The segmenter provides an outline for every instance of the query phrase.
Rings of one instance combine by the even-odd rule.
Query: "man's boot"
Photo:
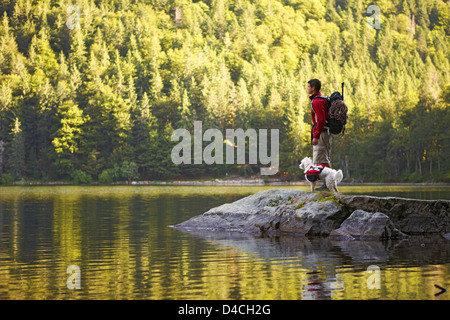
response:
[[[322,186],[318,188],[314,189],[317,191],[329,191],[329,190],[326,185],[325,182],[324,182]]]

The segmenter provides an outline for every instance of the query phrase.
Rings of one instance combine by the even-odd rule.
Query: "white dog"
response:
[[[337,171],[331,168],[314,165],[312,161],[309,157],[305,157],[301,162],[299,166],[300,169],[304,170],[306,179],[310,183],[311,187],[311,192],[314,192],[316,183],[319,180],[324,180],[326,185],[329,190],[335,193],[338,193],[337,184],[341,182],[343,178],[342,170]],[[314,175],[317,176],[318,179],[314,179]]]

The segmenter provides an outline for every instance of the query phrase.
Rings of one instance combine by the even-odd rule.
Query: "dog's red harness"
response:
[[[320,180],[319,176],[325,166],[326,165],[320,164],[316,165],[314,165],[310,167],[310,169],[306,171],[305,175],[307,180],[313,182],[317,180]]]

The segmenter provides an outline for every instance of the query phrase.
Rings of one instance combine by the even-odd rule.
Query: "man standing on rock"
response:
[[[328,110],[327,101],[323,98],[320,97],[321,82],[317,79],[308,80],[307,91],[311,100],[311,113],[313,125],[311,135],[313,150],[313,163],[316,165],[322,165],[331,168],[331,151],[332,137],[325,128],[325,123],[328,116]],[[325,182],[321,187],[315,190],[326,190],[327,188]]]

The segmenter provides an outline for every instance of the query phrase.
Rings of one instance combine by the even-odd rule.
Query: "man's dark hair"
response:
[[[320,80],[316,79],[312,79],[308,81],[308,84],[310,84],[310,86],[315,88],[316,92],[320,91],[321,87],[321,83]]]

